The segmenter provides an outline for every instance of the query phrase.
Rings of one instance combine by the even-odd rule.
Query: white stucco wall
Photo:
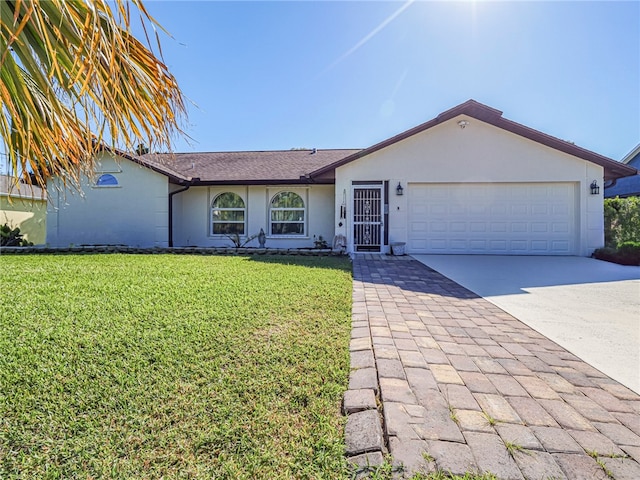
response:
[[[177,194],[173,198],[173,209],[174,213],[173,230],[174,246],[234,246],[230,238],[211,234],[211,203],[216,196],[225,192],[234,192],[244,199],[246,207],[246,234],[251,235],[257,234],[262,227],[267,235],[266,246],[273,248],[298,248],[313,247],[314,236],[321,236],[331,244],[334,233],[334,219],[333,215],[334,193],[333,185],[282,185],[278,186],[198,186]],[[283,191],[293,191],[302,197],[307,207],[305,236],[269,236],[269,204],[274,195]],[[258,247],[258,240],[254,239],[248,246]]]
[[[389,214],[388,229],[390,242],[406,242],[408,225],[407,184],[413,182],[461,183],[470,182],[486,183],[491,182],[576,182],[576,204],[579,210],[576,215],[578,238],[577,254],[589,257],[594,249],[604,245],[603,218],[603,195],[589,195],[589,185],[595,178],[603,191],[603,167],[548,147],[481,121],[463,116],[459,116],[362,158],[337,168],[335,190],[335,214],[337,219],[344,192],[347,197],[348,215],[343,227],[336,227],[336,234],[345,234],[351,247],[352,238],[350,213],[352,181],[379,180],[389,180]],[[405,196],[396,196],[395,190],[399,181],[405,189]],[[462,119],[469,120],[469,125],[462,130],[456,123]]]
[[[48,188],[49,200],[47,214],[47,243],[51,246],[88,245],[121,245],[148,247],[159,246],[168,247],[168,181],[167,177],[128,160],[105,153],[99,156],[95,178],[83,178],[81,192],[76,191],[71,187],[63,190],[59,182],[51,182]],[[118,179],[118,186],[99,187],[95,186],[95,179],[107,172]]]

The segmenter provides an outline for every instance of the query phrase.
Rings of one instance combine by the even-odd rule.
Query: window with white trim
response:
[[[306,208],[305,203],[301,196],[294,192],[288,191],[284,191],[275,195],[271,201],[270,206],[270,235],[305,235],[305,228]]]
[[[238,194],[231,192],[225,192],[216,196],[212,202],[211,213],[212,225],[211,230],[213,235],[231,235],[236,234],[241,236],[245,235],[246,229],[245,218],[246,220],[246,209],[244,200]]]

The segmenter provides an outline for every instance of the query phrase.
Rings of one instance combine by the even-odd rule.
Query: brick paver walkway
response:
[[[461,475],[467,472],[491,472],[501,479],[640,479],[640,396],[613,380],[489,302],[411,258],[358,255],[354,261],[353,318],[350,383],[344,406],[349,415],[346,430],[347,453],[356,465],[380,463],[384,453],[391,453],[395,464],[403,464],[406,477],[417,471],[428,472],[438,469]]]

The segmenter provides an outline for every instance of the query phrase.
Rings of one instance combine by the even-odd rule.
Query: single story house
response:
[[[418,126],[365,149],[341,150],[304,150],[128,155],[104,150],[100,157],[95,177],[86,179],[80,195],[51,188],[47,227],[47,242],[52,246],[99,244],[121,244],[133,246],[231,246],[234,234],[243,240],[264,230],[267,248],[311,248],[318,236],[345,247],[347,252],[388,252],[393,243],[404,243],[406,253],[466,254],[572,255],[587,256],[603,244],[603,183],[637,173],[636,169],[502,117],[502,112],[471,99]],[[248,246],[259,246],[256,239]]]
[[[7,224],[11,229],[19,228],[24,239],[34,244],[44,244],[46,236],[46,224],[47,202],[46,191],[38,187],[22,183],[16,184],[13,178],[7,175],[0,175],[0,225]]]
[[[632,196],[640,196],[640,174],[635,174],[635,175],[613,180],[605,184],[605,190],[604,194],[605,198],[612,198],[619,197],[624,198]],[[621,162],[636,169],[640,168],[640,143],[635,148],[624,157]]]

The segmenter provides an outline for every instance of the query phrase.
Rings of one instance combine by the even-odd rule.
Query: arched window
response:
[[[116,177],[114,175],[110,174],[104,174],[100,176],[99,176],[96,182],[96,186],[118,186],[118,181]]]
[[[245,235],[245,214],[246,212],[244,200],[237,194],[230,192],[225,192],[215,197],[212,203],[212,234],[217,235],[229,235],[234,234],[241,235]]]
[[[301,196],[293,192],[280,192],[273,197],[270,206],[270,231],[271,235],[305,235],[305,223],[306,211],[305,204]]]

